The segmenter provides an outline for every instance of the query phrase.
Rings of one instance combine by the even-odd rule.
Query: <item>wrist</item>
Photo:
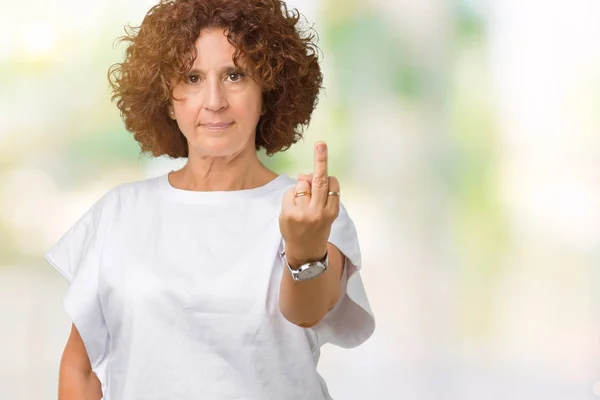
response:
[[[288,246],[286,243],[285,250],[285,257],[289,265],[293,269],[298,269],[302,265],[310,262],[321,261],[324,259],[327,253],[327,246],[325,246],[321,249],[317,250],[307,251],[308,250],[301,251],[293,246]]]

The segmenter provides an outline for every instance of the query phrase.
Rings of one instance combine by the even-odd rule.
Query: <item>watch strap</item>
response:
[[[308,280],[313,279],[320,275],[327,270],[329,260],[328,257],[328,250],[322,259],[315,261],[311,261],[300,265],[297,269],[293,269],[290,265],[285,255],[285,249],[280,254],[282,258],[284,263],[287,267],[291,274],[293,279],[299,281],[304,280]],[[304,279],[300,278],[301,273],[309,269],[313,269],[314,268],[320,268],[322,271],[315,275]]]

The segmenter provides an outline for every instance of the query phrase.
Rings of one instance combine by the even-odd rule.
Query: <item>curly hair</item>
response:
[[[297,9],[289,11],[285,3],[279,0],[163,0],[149,10],[139,27],[125,26],[125,33],[117,40],[128,43],[124,61],[109,67],[108,78],[113,91],[111,100],[115,100],[126,128],[140,145],[142,153],[149,153],[156,157],[164,155],[174,158],[188,157],[188,142],[175,121],[168,117],[167,107],[171,101],[173,88],[182,80],[192,67],[198,53],[194,44],[203,28],[222,28],[227,34],[227,39],[235,48],[233,60],[236,67],[241,56],[246,65],[246,71],[262,88],[265,114],[261,116],[257,126],[255,146],[257,151],[264,147],[268,156],[287,149],[302,138],[303,130],[309,124],[322,84],[322,76],[312,29],[302,30],[299,26],[300,14]]]

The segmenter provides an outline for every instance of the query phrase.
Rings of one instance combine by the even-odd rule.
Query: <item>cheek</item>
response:
[[[199,108],[200,103],[194,99],[194,96],[188,96],[184,98],[178,97],[182,100],[174,100],[173,103],[174,110],[177,117],[177,122],[180,128],[184,134],[187,132],[191,132],[194,128],[197,120]]]
[[[190,110],[197,109],[200,102],[200,96],[197,90],[195,91],[181,85],[174,88],[172,94],[172,99],[173,105],[177,113],[182,116],[187,116],[190,112]]]
[[[245,102],[244,104],[237,108],[237,114],[240,120],[244,120],[246,123],[253,122],[257,122],[260,117],[260,107],[257,107],[255,103],[249,103]]]
[[[262,99],[260,95],[254,95],[244,96],[235,102],[235,106],[237,113],[244,121],[249,122],[255,122],[255,123],[259,120],[262,107]],[[231,107],[234,104],[230,104]]]

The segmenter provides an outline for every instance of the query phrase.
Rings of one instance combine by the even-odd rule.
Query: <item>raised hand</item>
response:
[[[332,176],[328,176],[328,164],[327,145],[323,141],[315,144],[314,161],[314,169],[312,174],[300,176],[296,187],[287,191],[283,197],[281,212],[279,219],[280,229],[286,244],[286,255],[291,265],[293,260],[300,263],[322,259],[327,250],[327,244],[332,224],[339,212],[339,196],[340,186],[338,180]]]

